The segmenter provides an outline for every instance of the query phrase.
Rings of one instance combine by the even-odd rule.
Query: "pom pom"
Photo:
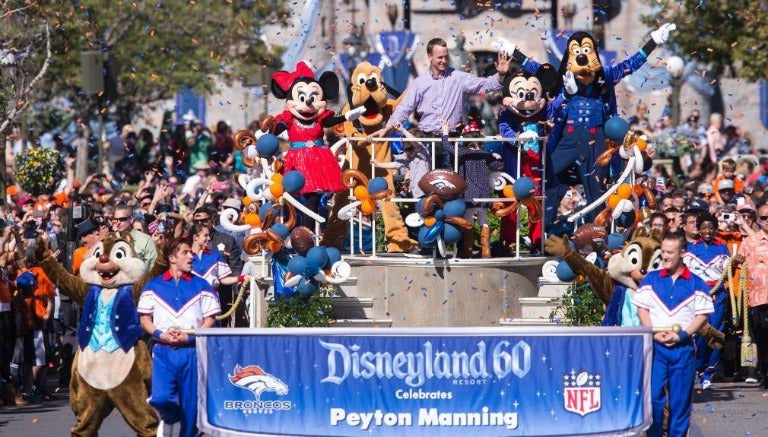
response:
[[[445,223],[443,231],[443,238],[446,243],[455,243],[459,241],[462,236],[462,232],[455,226],[449,223]]]
[[[513,186],[508,184],[507,186],[506,184],[502,190],[502,193],[505,198],[515,198]]]
[[[387,181],[383,178],[379,177],[374,177],[368,185],[368,192],[371,194],[375,194],[388,189]]]
[[[615,142],[622,143],[629,129],[629,123],[621,117],[615,116],[609,119],[605,124],[604,129],[606,136]]]
[[[513,190],[516,198],[522,201],[527,199],[535,195],[536,190],[534,182],[532,179],[525,177],[521,177],[515,182]]]
[[[619,186],[616,193],[621,199],[628,199],[631,197],[632,191],[632,187],[627,183],[623,183],[619,185]]]
[[[296,292],[300,295],[304,297],[308,297],[312,295],[317,289],[317,285],[312,281],[306,279],[302,279],[302,281],[298,284],[296,288]]]
[[[253,227],[257,227],[261,226],[261,221],[259,217],[256,213],[247,213],[244,217],[244,222],[249,225]]]
[[[305,258],[301,256],[294,256],[288,261],[287,268],[290,273],[295,276],[303,274],[307,267],[307,262]]]
[[[307,262],[316,265],[321,269],[325,268],[328,263],[329,259],[325,247],[317,246],[312,248],[308,251],[306,256]]]
[[[615,209],[621,199],[618,194],[614,193],[609,196],[606,202],[607,206],[611,209]]]
[[[565,261],[561,261],[557,266],[556,270],[556,274],[559,280],[563,282],[569,282],[574,280],[576,276],[571,268]]]
[[[334,247],[327,247],[326,249],[326,253],[328,257],[328,264],[332,266],[337,262],[341,261],[341,255],[340,250]]]
[[[446,217],[446,216],[445,212],[441,209],[435,212],[434,216],[437,221],[444,221]]]
[[[305,183],[305,179],[302,173],[294,170],[287,173],[283,176],[282,181],[282,185],[285,190],[290,193],[297,193],[304,187]]]
[[[276,223],[271,226],[270,230],[274,232],[279,236],[284,239],[288,237],[290,233],[290,232],[286,225],[282,223]]]
[[[466,210],[466,205],[463,199],[456,199],[445,203],[443,209],[445,216],[450,217],[458,217],[463,216]]]
[[[277,183],[270,185],[269,190],[273,197],[273,198],[277,198],[281,196],[284,192],[284,188],[281,184]]]
[[[274,156],[278,152],[280,144],[278,139],[275,135],[271,134],[263,134],[257,141],[256,148],[258,153],[261,157],[268,158]]]
[[[368,198],[369,196],[369,192],[368,190],[365,186],[359,185],[353,189],[353,194],[356,200],[362,201]]]

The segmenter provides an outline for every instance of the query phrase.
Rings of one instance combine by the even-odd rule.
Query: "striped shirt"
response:
[[[196,275],[207,281],[212,287],[217,288],[221,279],[229,276],[233,273],[231,269],[219,252],[214,252],[205,248],[200,254],[193,254],[192,267],[192,272]]]
[[[703,279],[707,284],[712,285],[719,280],[724,271],[725,265],[731,255],[726,245],[717,240],[707,243],[700,239],[693,243],[689,243],[686,252],[683,256],[683,263],[695,274]]]
[[[169,270],[162,275],[156,277],[149,281],[140,295],[137,310],[139,314],[152,314],[153,322],[157,329],[164,331],[172,327],[177,327],[183,329],[194,329],[202,325],[203,319],[221,313],[220,304],[216,295],[209,284],[201,278],[190,274],[184,274],[176,283]]]
[[[672,277],[667,269],[663,269],[649,272],[641,282],[639,287],[632,298],[632,302],[639,308],[643,308],[649,311],[652,327],[671,327],[678,324],[684,329],[690,325],[697,315],[709,314],[715,311],[712,300],[708,293],[708,288],[702,279],[691,272],[688,268],[684,267],[679,277],[673,282]]]

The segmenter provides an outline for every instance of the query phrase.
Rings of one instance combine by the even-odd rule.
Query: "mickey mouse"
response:
[[[266,120],[262,125],[262,131],[270,131],[277,136],[286,130],[290,147],[284,158],[284,173],[294,170],[300,171],[306,180],[301,192],[305,199],[305,205],[314,212],[319,209],[321,194],[339,192],[345,189],[342,180],[340,165],[334,155],[324,142],[324,129],[340,123],[346,120],[354,121],[365,111],[365,107],[356,108],[340,116],[333,116],[334,112],[327,108],[327,101],[337,99],[339,92],[339,80],[334,72],[324,72],[316,81],[313,70],[305,62],[300,61],[293,72],[281,71],[272,74],[271,91],[275,97],[286,100],[286,110],[274,117]]]
[[[505,78],[502,91],[504,97],[502,110],[499,115],[499,129],[503,138],[519,138],[523,142],[505,142],[501,153],[505,164],[505,173],[517,178],[518,158],[518,148],[522,149],[520,153],[520,175],[533,179],[537,189],[537,195],[541,195],[541,184],[543,172],[541,151],[539,138],[546,135],[546,121],[563,115],[564,105],[570,96],[562,93],[551,99],[557,93],[559,86],[559,76],[554,66],[543,63],[534,73],[520,72],[515,75],[509,75]],[[517,226],[516,220],[517,216],[515,211],[501,219],[501,240],[505,247],[515,241]],[[539,248],[542,232],[540,222],[531,231],[532,248]]]

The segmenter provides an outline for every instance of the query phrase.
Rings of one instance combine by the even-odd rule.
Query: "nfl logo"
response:
[[[564,408],[568,411],[584,416],[590,413],[597,411],[601,408],[601,400],[600,375],[593,375],[586,372],[582,372],[577,375],[575,371],[572,371],[564,376]]]

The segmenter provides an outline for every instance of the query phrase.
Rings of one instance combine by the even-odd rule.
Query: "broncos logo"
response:
[[[254,365],[243,367],[236,365],[234,371],[234,375],[228,375],[230,382],[234,385],[241,388],[249,390],[254,394],[258,402],[262,393],[266,391],[272,391],[279,395],[284,395],[288,393],[288,386],[280,379],[270,374],[265,372],[258,366]]]

